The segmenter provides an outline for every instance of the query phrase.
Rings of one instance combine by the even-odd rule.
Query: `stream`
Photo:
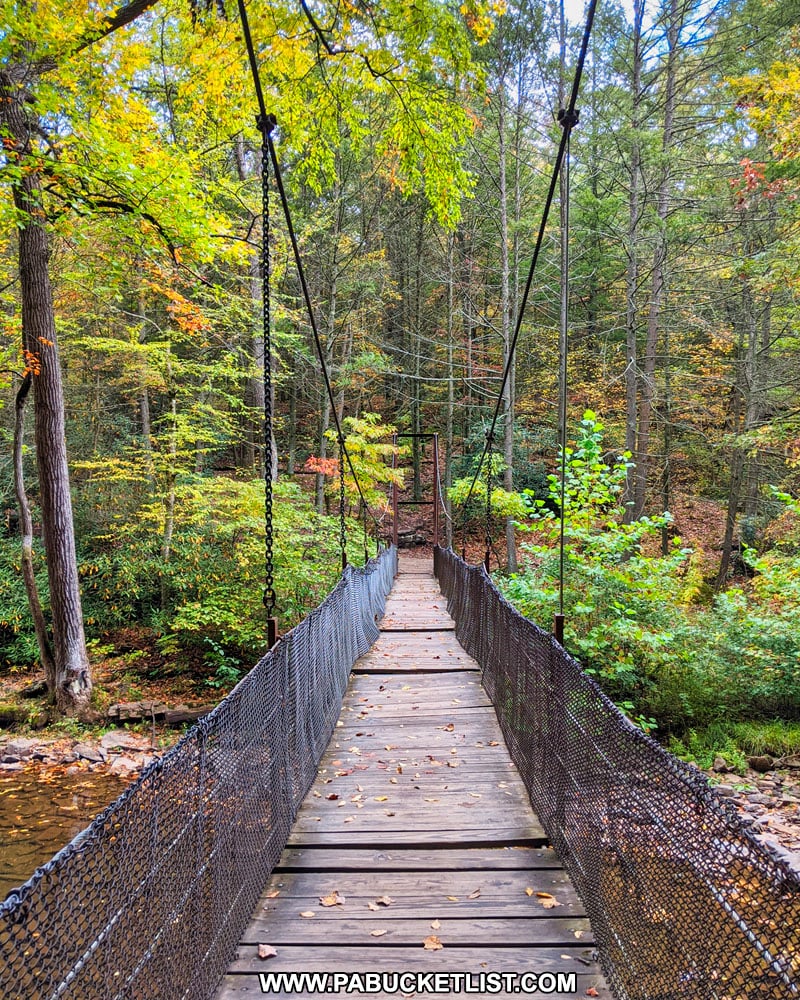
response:
[[[68,843],[126,788],[129,782],[117,776],[100,773],[61,774],[36,769],[0,775],[0,901],[13,889],[25,882],[39,866],[43,864]]]

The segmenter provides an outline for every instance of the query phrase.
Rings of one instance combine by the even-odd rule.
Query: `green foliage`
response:
[[[586,412],[576,447],[567,453],[565,521],[565,642],[609,693],[636,721],[654,719],[661,731],[682,730],[718,719],[800,712],[800,558],[774,550],[761,558],[749,557],[756,574],[750,592],[734,589],[718,595],[710,608],[690,608],[696,588],[686,576],[690,554],[676,538],[667,556],[656,554],[655,537],[670,519],[668,514],[624,524],[620,499],[627,458],[610,465],[603,460],[601,428],[592,412]],[[520,574],[496,580],[509,600],[547,629],[558,606],[558,522],[543,501],[534,502],[533,521],[536,540],[522,547],[527,558]],[[556,506],[560,502],[557,478],[552,476],[550,502]]]
[[[387,508],[386,485],[395,483],[401,488],[403,484],[403,470],[393,468],[388,464],[395,450],[400,457],[408,453],[408,447],[395,447],[389,439],[396,429],[393,425],[382,423],[379,415],[374,413],[364,413],[359,417],[346,417],[342,422],[346,450],[350,458],[350,463],[345,458],[344,473],[345,494],[351,503],[360,503],[359,486],[369,508]],[[338,493],[338,475],[332,478],[330,489]],[[328,430],[326,437],[335,444],[337,440],[335,430]]]
[[[492,453],[484,460],[478,479],[473,483],[479,457],[473,460],[472,473],[456,480],[448,491],[448,497],[456,509],[464,511],[469,521],[477,522],[484,517],[486,509],[488,472],[491,467],[492,483],[490,501],[492,518],[502,518],[527,519],[530,512],[527,504],[520,494],[508,491],[495,484],[506,467],[500,453]]]

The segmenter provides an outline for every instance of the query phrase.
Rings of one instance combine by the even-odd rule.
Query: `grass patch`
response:
[[[768,755],[776,758],[800,752],[800,723],[776,720],[768,722],[757,721],[741,722],[715,722],[703,729],[690,729],[681,738],[671,737],[667,749],[682,759],[695,763],[703,769],[710,769],[716,757],[722,757],[728,766],[738,773],[743,774],[747,766],[746,757]]]

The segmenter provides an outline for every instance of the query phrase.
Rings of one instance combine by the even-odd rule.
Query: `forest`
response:
[[[800,6],[793,0],[599,0],[571,134],[569,211],[563,174],[524,313],[520,309],[584,28],[583,11],[553,0],[388,0],[250,0],[247,10],[282,174],[332,389],[328,398],[287,230],[275,191],[265,226],[258,111],[237,4],[229,1],[4,0],[0,53],[0,440],[0,677],[5,691],[44,675],[53,712],[89,719],[109,701],[91,673],[105,658],[126,650],[132,692],[171,672],[191,675],[205,695],[222,693],[264,652],[265,476],[272,482],[276,613],[283,632],[320,601],[340,573],[338,421],[370,511],[344,468],[348,559],[358,564],[392,533],[387,501],[393,481],[413,500],[429,495],[431,473],[420,438],[396,450],[393,433],[439,433],[446,543],[482,560],[487,502],[494,581],[519,609],[548,630],[559,604],[559,514],[563,505],[565,643],[632,719],[680,753],[702,761],[800,749]],[[261,251],[266,232],[271,250],[273,463],[265,470]],[[561,273],[567,282],[566,451],[559,446]],[[486,462],[479,463],[496,407],[500,415]]]

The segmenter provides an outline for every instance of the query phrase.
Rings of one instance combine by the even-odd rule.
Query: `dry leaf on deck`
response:
[[[424,939],[423,944],[424,950],[432,951],[441,950],[443,946],[439,938],[435,935],[430,935]]]
[[[339,894],[338,890],[334,890],[333,892],[325,896],[319,897],[320,904],[325,907],[331,907],[337,905],[344,905],[345,901],[345,897]]]
[[[590,987],[585,991],[585,995],[589,997],[599,997],[600,994],[598,992],[594,987]]]
[[[534,895],[535,891],[533,888],[529,886],[530,887],[526,887],[525,892],[528,897],[532,897]]]
[[[370,932],[371,936],[375,937],[379,937],[385,935],[388,931],[385,929],[375,929]]]
[[[387,907],[394,902],[393,898],[386,895],[377,898],[376,903]]]
[[[277,955],[277,950],[272,946],[265,944],[258,944],[258,958],[264,960],[268,959]]]
[[[432,921],[430,925],[431,929],[435,930],[439,930],[441,926],[440,920],[436,919]]]
[[[299,914],[301,918],[312,918],[316,915],[314,911],[301,911]]]
[[[480,897],[481,893],[480,887],[475,890],[469,894],[468,899],[476,899]]]
[[[562,905],[553,895],[545,892],[536,892],[536,895],[544,908],[548,909]]]
[[[369,901],[367,905],[369,910],[373,911],[374,912],[379,910],[380,908],[377,903],[373,902],[374,901]]]
[[[271,891],[266,894],[266,898],[272,899],[277,898],[280,894],[280,890],[276,889]]]

